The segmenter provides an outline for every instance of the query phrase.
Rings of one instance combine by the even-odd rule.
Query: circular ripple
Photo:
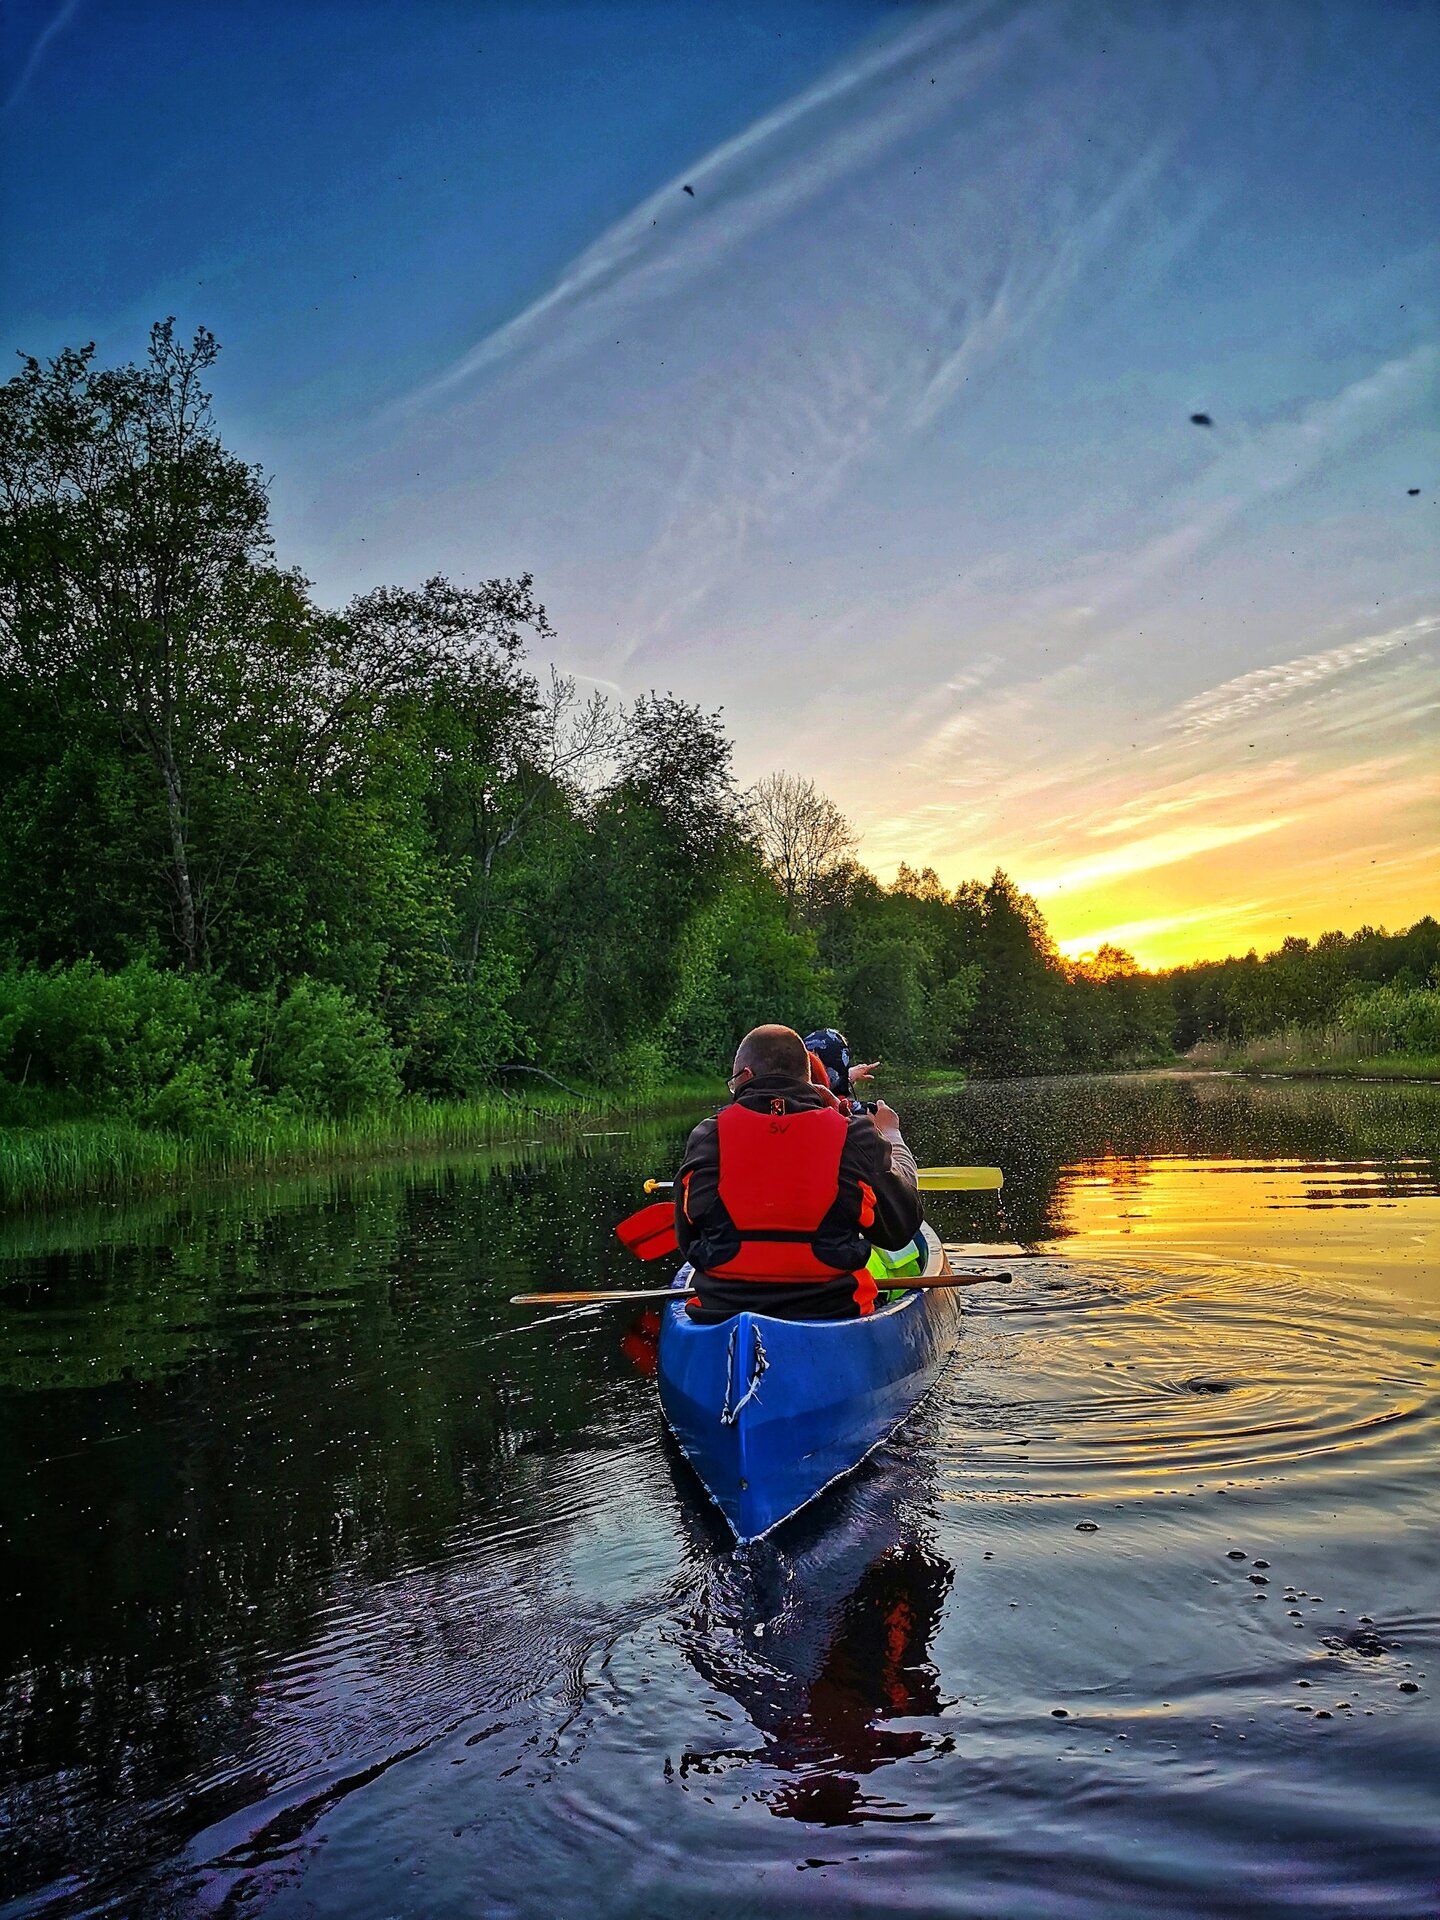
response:
[[[1377,1333],[1373,1304],[1278,1265],[1225,1265],[1197,1258],[1177,1268],[1089,1262],[1061,1289],[1059,1262],[1042,1261],[1017,1278],[1002,1305],[990,1301],[970,1320],[957,1364],[946,1380],[945,1446],[950,1457],[963,1456],[968,1437],[1006,1435],[1031,1445],[1030,1461],[1048,1454],[1052,1476],[1085,1483],[1115,1473],[1122,1458],[1127,1482],[1137,1472],[1271,1473],[1307,1462],[1358,1464],[1359,1457],[1422,1456],[1440,1440],[1440,1403],[1425,1367],[1429,1329],[1398,1314]]]

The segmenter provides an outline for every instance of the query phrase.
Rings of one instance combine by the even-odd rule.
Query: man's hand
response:
[[[882,1064],[879,1060],[871,1063],[852,1066],[849,1070],[849,1076],[852,1088],[856,1082],[872,1078],[877,1068]]]
[[[900,1139],[900,1119],[895,1110],[882,1099],[877,1101],[874,1116],[874,1121],[877,1128],[884,1138]]]

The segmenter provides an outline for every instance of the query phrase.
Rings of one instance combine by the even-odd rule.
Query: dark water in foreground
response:
[[[0,1230],[0,1914],[765,1916],[817,1911],[1001,1916],[1433,1915],[1440,1885],[1437,1485],[1440,1279],[1440,1089],[1117,1079],[995,1087],[903,1105],[922,1162],[999,1161],[1008,1173],[1004,1200],[937,1196],[931,1218],[951,1241],[1045,1241],[1047,1258],[1016,1261],[1014,1285],[973,1291],[953,1367],[910,1426],[807,1520],[741,1557],[730,1549],[661,1435],[652,1386],[624,1352],[625,1309],[546,1318],[504,1304],[523,1285],[637,1278],[606,1229],[673,1156],[682,1124],[585,1139],[578,1154],[513,1156],[242,1190]]]

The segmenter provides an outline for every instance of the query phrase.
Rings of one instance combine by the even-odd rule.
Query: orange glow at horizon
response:
[[[1002,869],[1039,904],[1059,951],[1072,959],[1108,943],[1124,948],[1147,970],[1277,948],[1284,939],[1372,925],[1397,931],[1440,909],[1440,615],[1422,616],[1222,682],[1170,708],[1132,719],[1117,749],[1111,713],[1086,713],[1089,691],[1077,676],[1043,675],[940,727],[914,764],[924,800],[878,820],[864,818],[860,858],[888,880],[900,862],[933,867],[948,887]]]

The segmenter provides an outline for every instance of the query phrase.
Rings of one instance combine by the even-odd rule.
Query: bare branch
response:
[[[808,778],[776,771],[756,783],[745,795],[746,814],[751,833],[793,913],[804,915],[811,907],[821,879],[855,852],[860,840],[843,814]]]

